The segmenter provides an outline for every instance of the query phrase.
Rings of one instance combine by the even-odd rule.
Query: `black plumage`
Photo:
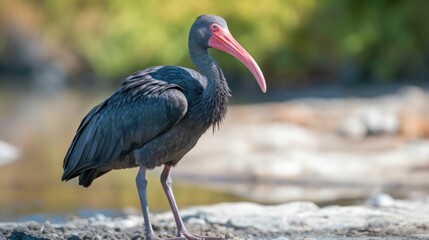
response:
[[[79,176],[79,184],[88,187],[98,177],[114,169],[140,167],[136,180],[145,221],[147,239],[159,239],[154,235],[149,218],[147,204],[145,171],[165,164],[161,179],[178,227],[178,239],[217,239],[215,238],[202,238],[187,232],[179,216],[171,187],[170,173],[171,167],[177,164],[187,152],[193,148],[203,133],[212,126],[217,128],[226,114],[228,100],[231,95],[224,75],[218,65],[209,55],[208,48],[213,47],[231,54],[244,63],[256,78],[263,91],[265,91],[265,82],[262,73],[253,58],[234,40],[227,27],[225,20],[217,16],[203,15],[198,18],[192,26],[189,35],[189,50],[191,58],[202,74],[191,69],[173,66],[158,66],[139,71],[129,76],[115,93],[91,110],[82,121],[64,159],[62,180],[68,180]]]
[[[142,165],[151,168],[165,164],[176,164],[184,154],[194,146],[201,135],[213,124],[219,123],[222,119],[226,112],[227,98],[210,104],[201,96],[208,82],[202,75],[190,69],[171,66],[164,66],[150,68],[133,74],[126,79],[122,85],[114,94],[91,110],[80,125],[64,160],[64,172],[62,180],[68,180],[80,175],[79,184],[88,187],[94,179],[113,169],[136,167]],[[208,112],[213,112],[214,109],[216,113],[211,119],[204,119],[198,124],[194,124]],[[174,125],[175,137],[169,132]],[[225,95],[229,97],[229,91],[226,87]],[[158,137],[159,139],[150,144],[144,146]],[[181,136],[186,138],[177,138]]]

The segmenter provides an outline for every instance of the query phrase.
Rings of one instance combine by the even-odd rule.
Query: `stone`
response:
[[[0,166],[7,164],[14,161],[18,159],[20,155],[20,152],[18,148],[12,145],[1,140],[0,141]]]
[[[381,193],[374,196],[369,199],[369,203],[371,206],[378,207],[388,207],[394,205],[395,201],[394,200],[390,195],[382,193]]]
[[[381,107],[370,107],[366,106],[356,110],[351,116],[346,117],[344,121],[340,125],[338,129],[339,133],[344,136],[349,137],[355,139],[362,139],[367,136],[372,135],[381,135],[385,134],[389,135],[393,135],[398,133],[400,129],[400,122],[399,117],[397,113],[386,110],[381,109]]]
[[[353,116],[351,117],[347,117],[340,125],[338,129],[339,134],[340,134],[345,137],[355,139],[362,139],[366,137],[367,135],[367,129],[365,125],[361,120],[362,119]]]

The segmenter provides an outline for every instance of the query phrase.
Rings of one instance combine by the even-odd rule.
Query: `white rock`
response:
[[[338,132],[342,135],[349,138],[356,139],[363,139],[367,134],[367,129],[365,125],[361,120],[361,119],[354,116],[352,116],[347,118],[339,125]]]
[[[378,207],[386,207],[393,206],[395,202],[395,201],[390,195],[382,193],[381,193],[374,196],[369,199],[369,203],[371,206]]]
[[[360,110],[360,117],[367,129],[367,133],[372,134],[396,134],[399,130],[400,125],[399,124],[399,117],[396,113],[383,110],[379,108],[372,107],[368,107]]]
[[[400,127],[400,123],[398,114],[394,111],[385,109],[381,109],[381,105],[376,107],[363,107],[356,110],[352,115],[345,118],[345,120],[341,122],[337,132],[347,137],[355,139],[361,139],[370,134],[375,135],[383,134],[387,134],[391,135],[395,134],[399,131]]]
[[[18,159],[20,155],[20,150],[12,145],[0,140],[0,166],[3,165],[4,165]]]

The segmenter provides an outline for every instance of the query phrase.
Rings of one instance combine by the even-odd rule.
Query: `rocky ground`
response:
[[[364,199],[381,192],[401,198],[429,195],[429,155],[429,94],[425,90],[414,87],[408,87],[374,97],[323,98],[299,98],[283,102],[231,107],[228,115],[221,129],[213,134],[206,133],[195,148],[191,151],[173,172],[175,179],[188,179],[193,182],[202,182],[256,201],[273,203],[306,200],[319,203],[343,200]]]
[[[388,195],[382,194],[369,199],[365,205],[341,207],[332,205],[321,208],[310,202],[294,202],[285,204],[264,206],[251,203],[228,203],[190,208],[182,211],[182,216],[189,230],[200,235],[220,236],[230,240],[249,239],[269,240],[305,239],[429,239],[429,198],[410,201],[395,200]],[[68,239],[72,240],[83,239],[143,239],[144,234],[142,226],[142,217],[133,215],[121,218],[108,218],[100,215],[87,219],[72,219],[63,223],[39,223],[33,222],[11,223],[0,223],[0,239]],[[175,235],[175,226],[171,213],[153,214],[153,223],[155,231],[162,237],[171,237]]]

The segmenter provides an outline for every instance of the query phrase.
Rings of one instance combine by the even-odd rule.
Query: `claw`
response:
[[[147,237],[147,240],[188,240],[184,237],[180,237],[166,238],[160,238],[156,235],[155,234],[151,234],[151,235]]]
[[[187,232],[182,232],[181,234],[188,240],[225,240],[224,238],[220,237],[215,237],[201,236],[191,233],[190,233],[186,231]]]

